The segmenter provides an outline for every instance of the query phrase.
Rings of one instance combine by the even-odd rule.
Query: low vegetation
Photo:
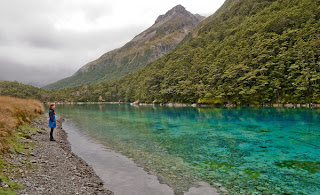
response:
[[[12,97],[0,96],[0,153],[5,153],[10,147],[10,141],[14,138],[13,134],[18,127],[27,123],[30,123],[33,118],[44,112],[43,105],[39,101],[30,99],[21,99]]]
[[[43,113],[44,111],[43,105],[37,100],[29,99],[23,99],[11,97],[4,96],[0,96],[0,157],[1,155],[0,164],[0,194],[16,194],[15,190],[19,188],[23,188],[23,186],[17,184],[10,180],[10,175],[13,170],[18,169],[14,165],[6,160],[6,159],[10,158],[7,153],[9,150],[11,154],[18,153],[23,153],[31,147],[28,144],[23,142],[24,139],[32,139],[29,135],[24,132],[29,131],[34,132],[36,130],[29,125],[33,118]]]

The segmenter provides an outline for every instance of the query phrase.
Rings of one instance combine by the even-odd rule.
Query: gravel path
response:
[[[70,144],[67,140],[67,135],[61,126],[62,119],[57,119],[57,127],[54,132],[55,142],[49,141],[49,129],[47,126],[47,118],[45,115],[39,119],[35,120],[32,124],[37,130],[37,133],[33,133],[29,132],[32,138],[30,139],[26,139],[25,142],[34,142],[35,144],[32,151],[29,153],[10,154],[7,160],[13,164],[13,168],[6,172],[11,172],[12,178],[15,182],[25,186],[26,187],[17,191],[20,194],[44,194],[48,195],[67,194],[113,194],[112,192],[104,188],[102,180],[96,175],[91,166],[90,166],[83,160],[73,153],[72,154]]]

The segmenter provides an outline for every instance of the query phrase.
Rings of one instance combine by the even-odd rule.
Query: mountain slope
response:
[[[302,0],[298,1],[268,1],[264,0],[254,1],[242,0],[234,2],[228,12],[224,12],[203,26],[196,37],[170,54],[156,61],[138,73],[130,76],[121,81],[123,88],[131,88],[132,94],[125,94],[118,99],[130,99],[150,102],[154,101],[167,102],[186,102],[250,104],[267,103],[298,103],[320,102],[320,66],[319,62],[320,44],[319,1]]]
[[[93,91],[86,94],[85,100],[97,101],[99,96],[106,101],[174,102],[229,104],[258,104],[281,103],[320,103],[320,21],[320,1],[302,0],[291,1],[287,0],[259,0],[255,1],[245,0],[226,1],[230,5],[203,25],[198,31],[198,35],[185,44],[180,46],[172,52],[150,64],[146,67],[117,81],[102,83],[88,87]],[[74,99],[85,99],[74,92]]]
[[[77,85],[88,84],[104,80],[112,81],[137,70],[152,62],[175,48],[182,39],[200,22],[205,18],[198,15],[194,15],[189,12],[182,6],[178,5],[170,10],[164,15],[160,15],[152,26],[135,37],[129,42],[122,47],[106,53],[100,57],[100,58],[85,65],[72,76],[61,80],[57,82],[43,87],[46,89],[54,89],[68,87]]]

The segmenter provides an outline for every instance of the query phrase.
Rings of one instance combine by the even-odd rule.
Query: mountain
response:
[[[89,84],[105,80],[110,81],[114,80],[133,72],[143,67],[166,54],[176,47],[187,34],[200,22],[206,18],[197,14],[195,15],[189,12],[181,5],[177,5],[165,14],[158,17],[153,25],[149,28],[133,38],[133,39],[122,47],[111,51],[104,54],[99,58],[85,65],[77,71],[74,75],[44,87],[46,89],[54,89],[86,84]]]
[[[91,86],[85,89],[74,89],[72,99],[82,101],[86,100],[98,101],[98,97],[106,101],[115,101],[166,102],[177,102],[215,104],[234,104],[238,105],[255,104],[290,103],[320,103],[320,2],[309,0],[259,0],[255,1],[247,0],[228,0],[213,16],[201,23],[196,35],[184,44],[179,46],[172,52],[153,62],[144,68],[117,81],[111,82],[105,82]]]
[[[320,63],[319,59],[320,49],[320,16],[319,1],[303,0],[291,1],[287,0],[279,1],[260,0],[256,1],[243,0],[227,1],[230,6],[224,11],[219,12],[200,28],[197,36],[171,53],[156,61],[137,73],[129,76],[121,81],[120,91],[130,88],[131,93],[124,93],[116,99],[138,100],[144,102],[187,102],[231,104],[256,104],[279,103],[303,103],[320,102]]]

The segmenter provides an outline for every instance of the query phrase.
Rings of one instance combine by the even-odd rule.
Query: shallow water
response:
[[[283,193],[292,194],[320,194],[320,110],[302,109],[248,108],[178,108],[155,106],[105,105],[60,105],[56,107],[56,112],[66,118],[70,119],[80,132],[105,145],[133,159],[147,170],[156,173],[160,181],[166,183],[174,189],[178,194],[188,190],[195,181],[205,181],[212,184],[219,183],[232,194],[279,194]]]
[[[90,139],[86,136],[81,135],[71,120],[65,120],[63,124],[63,128],[68,134],[68,139],[71,144],[72,151],[88,163],[94,170],[104,183],[104,187],[118,195],[165,195],[173,195],[174,193],[172,189],[166,184],[160,184],[156,176],[146,173],[142,168],[137,166],[132,160],[107,148],[94,140]]]

